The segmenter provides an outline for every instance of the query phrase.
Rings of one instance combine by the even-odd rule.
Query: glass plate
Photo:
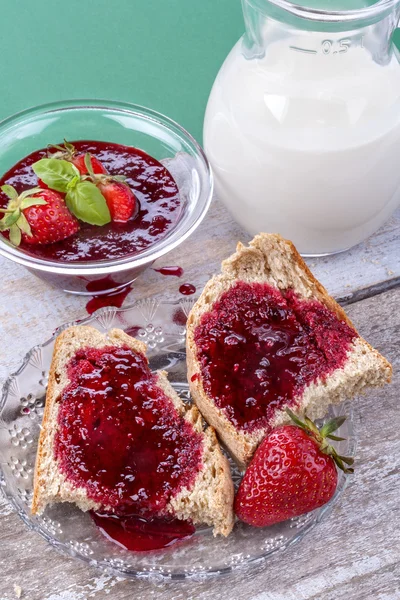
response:
[[[29,528],[37,532],[62,553],[76,557],[108,573],[124,577],[147,579],[155,583],[188,579],[200,582],[263,561],[277,551],[283,551],[290,545],[298,541],[328,513],[345,488],[346,476],[340,471],[337,490],[331,502],[316,511],[268,528],[257,529],[238,522],[230,536],[214,538],[210,527],[199,527],[191,539],[164,550],[139,553],[130,552],[107,540],[96,527],[89,516],[68,504],[59,504],[47,509],[42,517],[30,515],[35,455],[43,411],[49,369],[55,338],[64,329],[73,324],[88,324],[105,333],[114,326],[124,330],[147,343],[151,368],[168,370],[170,381],[185,402],[191,402],[186,376],[185,325],[187,316],[195,300],[188,298],[173,302],[164,302],[157,297],[139,301],[126,309],[105,308],[78,322],[65,324],[55,331],[50,339],[29,351],[18,371],[9,377],[4,386],[0,407],[0,485],[6,497]],[[341,455],[354,456],[356,444],[353,426],[352,406],[346,404],[331,409],[331,415],[347,414],[349,417],[338,433],[347,440],[338,444]],[[231,461],[234,484],[238,485],[242,475]]]

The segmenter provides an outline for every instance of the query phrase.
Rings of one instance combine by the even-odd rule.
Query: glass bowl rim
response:
[[[199,198],[196,204],[200,205],[200,211],[195,219],[192,214],[186,219],[179,219],[175,226],[168,235],[136,256],[126,257],[117,259],[76,263],[63,263],[47,260],[43,260],[23,253],[9,244],[4,238],[0,235],[0,255],[31,269],[57,274],[82,276],[87,275],[104,275],[146,266],[177,247],[189,237],[202,222],[208,211],[213,197],[214,183],[212,169],[203,149],[191,134],[177,122],[162,113],[138,104],[113,100],[84,98],[80,99],[61,100],[34,106],[9,116],[0,121],[0,142],[4,128],[15,125],[22,124],[27,117],[76,110],[116,110],[136,116],[146,121],[155,123],[166,128],[174,135],[178,135],[193,149],[196,156],[199,160],[207,181],[207,188],[200,191]],[[182,230],[182,224],[187,225]]]
[[[249,557],[242,563],[226,566],[214,567],[178,573],[166,573],[160,570],[139,570],[132,568],[116,569],[103,561],[95,560],[76,551],[72,556],[87,564],[112,575],[129,579],[139,579],[162,585],[166,583],[193,581],[203,581],[241,571],[262,564],[270,556],[284,551],[294,544],[300,542],[324,517],[329,515],[347,486],[349,477],[344,473],[339,481],[334,495],[330,501],[315,511],[314,516],[293,538],[286,540],[280,545],[261,552],[256,556]],[[46,341],[31,348],[24,357],[19,368],[7,377],[1,391],[0,404],[0,424],[4,424],[1,415],[7,400],[9,389],[14,379],[22,373],[36,349],[46,346],[54,342],[57,336],[68,327],[76,325],[86,325],[100,318],[131,310],[144,301],[140,299],[123,308],[105,307],[84,318],[65,323],[58,327]],[[7,486],[6,480],[0,464],[0,489],[6,499],[29,529],[38,533],[53,547],[62,555],[70,557],[71,553],[70,548],[65,544],[55,539],[38,523],[33,522],[26,513],[21,509],[17,500]],[[357,443],[355,423],[355,411],[350,403],[347,420],[350,427],[348,438],[349,447],[348,452],[349,456],[354,456],[357,449]],[[159,305],[181,306],[181,300],[161,300]]]

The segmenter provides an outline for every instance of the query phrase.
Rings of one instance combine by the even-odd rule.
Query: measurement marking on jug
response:
[[[321,53],[326,56],[327,55],[338,55],[348,53],[352,46],[352,40],[345,38],[338,40],[334,40],[326,39],[321,42],[319,49],[309,49],[296,46],[289,46],[290,49],[299,52],[307,54],[315,55]],[[364,47],[363,42],[363,37],[361,37],[359,44],[362,49]]]
[[[347,53],[351,46],[351,40],[346,38],[347,39],[342,39],[337,41],[329,40],[324,40],[321,45],[322,52],[324,55],[333,54],[340,54]]]
[[[310,54],[317,54],[317,51],[315,50],[303,48],[298,47],[294,46],[290,46],[290,49],[300,52]]]

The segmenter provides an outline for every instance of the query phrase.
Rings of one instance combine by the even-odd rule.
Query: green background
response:
[[[1,11],[0,56],[1,89],[0,102],[0,119],[33,105],[68,98],[104,98],[138,103],[162,112],[178,121],[200,141],[205,107],[212,84],[221,64],[233,45],[244,31],[240,0],[0,0]]]
[[[0,0],[1,13],[0,54],[1,93],[0,98],[0,119],[36,104],[71,98],[102,98],[127,101],[144,105],[162,112],[180,122],[201,142],[203,115],[210,90],[221,63],[244,30],[240,0]],[[302,4],[320,5],[324,2],[337,5],[338,0],[297,0]],[[358,5],[372,4],[371,0],[345,0]]]

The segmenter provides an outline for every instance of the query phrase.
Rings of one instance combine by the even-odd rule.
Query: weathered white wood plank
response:
[[[0,600],[16,599],[14,585],[22,586],[23,597],[32,600],[100,600],[104,598],[146,600],[153,598],[161,600],[310,600],[398,600],[400,596],[400,528],[398,484],[400,447],[398,405],[400,354],[400,289],[353,304],[349,309],[349,315],[364,336],[393,362],[395,367],[394,383],[381,392],[358,400],[358,446],[356,472],[342,498],[329,517],[299,544],[292,547],[285,554],[272,557],[263,567],[202,585],[180,584],[158,589],[143,582],[124,581],[102,575],[75,560],[60,556],[37,535],[28,531],[16,515],[0,502]],[[44,296],[41,309],[46,316],[46,328],[40,322],[42,317],[36,317],[30,330],[20,326],[4,330],[1,345],[9,349],[2,359],[2,370],[5,370],[4,357],[10,364],[30,345],[41,340],[48,330],[62,320],[69,319],[79,307],[79,301],[68,308],[68,302],[52,307]],[[40,293],[35,291],[33,299],[28,299],[21,309],[21,318],[29,322],[23,311],[32,309],[40,299]]]

